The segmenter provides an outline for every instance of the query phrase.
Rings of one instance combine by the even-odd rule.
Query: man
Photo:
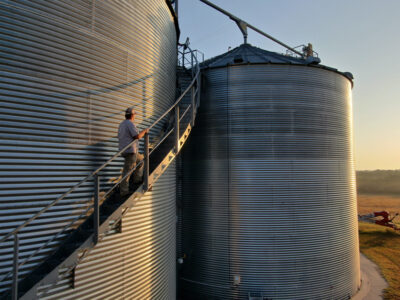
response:
[[[118,131],[119,147],[120,151],[134,141],[134,143],[126,150],[122,154],[125,160],[122,176],[123,178],[131,170],[135,167],[137,163],[143,160],[143,155],[138,152],[139,144],[138,140],[142,138],[148,132],[148,128],[144,130],[139,133],[134,123],[135,115],[135,111],[131,108],[127,108],[125,112],[125,120],[120,123]],[[120,182],[120,193],[122,197],[129,194],[129,176]],[[135,183],[138,183],[142,181],[143,171],[143,164],[139,169],[135,171],[134,180]]]

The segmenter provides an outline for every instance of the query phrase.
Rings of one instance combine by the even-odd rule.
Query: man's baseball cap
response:
[[[130,107],[126,109],[125,114],[126,115],[130,115],[135,114],[137,113],[133,110],[134,109]]]

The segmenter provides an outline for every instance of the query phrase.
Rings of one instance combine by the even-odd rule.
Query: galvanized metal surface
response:
[[[247,44],[242,44],[227,52],[212,58],[208,59],[201,64],[202,69],[224,67],[231,65],[246,64],[250,63],[255,64],[261,63],[263,64],[267,63],[276,64],[289,64],[311,66],[333,71],[346,77],[351,80],[353,79],[353,75],[349,72],[342,72],[335,68],[320,64],[320,59],[317,57],[313,57],[301,58],[269,51]]]
[[[117,151],[116,131],[119,123],[124,117],[125,107],[134,106],[138,114],[136,121],[139,128],[147,127],[173,103],[175,92],[176,32],[172,16],[164,0],[111,2],[103,1],[13,1],[1,0],[0,5],[0,34],[2,41],[0,55],[0,167],[1,187],[0,196],[1,224],[0,235],[7,233],[64,192],[104,162]],[[25,258],[74,217],[82,213],[93,198],[93,183],[89,182],[87,188],[73,194],[25,229],[20,236],[20,257]],[[12,239],[7,243],[2,244],[0,250],[0,278],[12,269]],[[120,160],[102,173],[101,186],[103,191],[119,174],[123,164]],[[39,254],[34,262],[24,266],[19,272],[22,277],[59,244],[55,242]],[[154,193],[161,197],[175,197],[174,186]],[[172,242],[161,263],[169,264],[168,252],[176,248]],[[9,286],[10,278],[0,284],[0,292]],[[160,275],[158,284],[162,285],[169,280]],[[174,293],[175,285],[171,284],[168,291],[165,295]],[[154,245],[158,244],[157,237],[148,237],[154,241]],[[152,133],[161,130],[161,124]],[[170,237],[167,227],[164,235]]]
[[[332,71],[302,65],[244,64],[221,68],[207,69],[204,74],[202,101],[195,127],[182,154],[181,198],[182,254],[185,258],[180,273],[180,285],[182,289],[182,299],[248,299],[249,293],[261,295],[267,299],[347,299],[357,291],[360,283],[355,180],[352,146],[352,113],[351,82],[344,76]]]
[[[175,243],[176,239],[175,176],[175,162],[173,162],[167,170],[156,182],[151,192],[146,193],[126,215],[122,220],[122,233],[113,233],[103,239],[78,266],[75,270],[74,277],[69,277],[61,281],[50,289],[45,286],[38,293],[40,299],[170,299],[176,299],[176,248]]]

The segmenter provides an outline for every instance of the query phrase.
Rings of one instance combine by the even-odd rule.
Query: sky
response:
[[[336,68],[342,72],[349,71],[354,75],[353,101],[354,147],[356,170],[400,169],[400,0],[245,0],[209,0],[212,2],[288,45],[293,47],[311,42],[321,60],[321,64]],[[181,32],[181,43],[189,36],[191,48],[201,50],[209,58],[226,52],[229,47],[236,47],[243,43],[243,37],[235,23],[219,12],[197,0],[179,0],[179,21]],[[248,28],[248,43],[266,50],[285,53],[286,49]]]

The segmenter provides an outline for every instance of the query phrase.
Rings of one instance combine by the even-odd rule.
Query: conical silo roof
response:
[[[243,44],[223,54],[216,56],[205,61],[201,65],[201,69],[224,67],[231,65],[246,64],[279,64],[302,65],[326,69],[332,71],[339,73],[343,75],[352,81],[354,76],[349,72],[342,72],[334,68],[320,64],[320,58],[316,57],[301,58],[270,51],[259,48],[247,43],[248,44]]]
[[[265,63],[288,64],[309,64],[309,60],[308,62],[307,59],[299,58],[281,54],[275,52],[267,51],[249,44],[243,44],[223,54],[210,59],[205,61],[202,66],[211,68],[216,67],[220,67],[234,64],[245,63]]]

